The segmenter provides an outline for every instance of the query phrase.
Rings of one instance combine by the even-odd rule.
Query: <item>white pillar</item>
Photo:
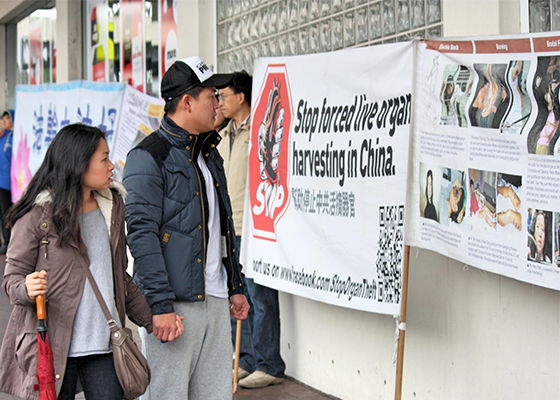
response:
[[[526,19],[527,15],[522,12],[527,4],[527,0],[443,0],[443,28],[445,37],[474,36],[506,34],[521,33],[524,22],[521,19]]]
[[[178,59],[198,55],[209,65],[215,64],[215,52],[214,29],[215,31],[214,2],[211,0],[177,0],[178,26]]]
[[[3,33],[4,37],[2,45],[4,50],[0,54],[5,54],[5,62],[2,68],[4,68],[4,75],[1,83],[5,98],[4,102],[0,102],[0,106],[12,109],[15,107],[15,87],[17,83],[17,78],[18,74],[17,67],[17,25],[13,23],[5,24]]]
[[[7,107],[7,96],[5,88],[6,88],[6,74],[7,62],[11,62],[5,56],[3,62],[0,62],[0,111],[3,112]],[[0,23],[0,54],[6,54],[6,25]]]
[[[56,38],[57,60],[57,83],[64,83],[69,81],[82,79],[82,2],[73,0],[56,0],[57,18],[56,28],[57,30]]]

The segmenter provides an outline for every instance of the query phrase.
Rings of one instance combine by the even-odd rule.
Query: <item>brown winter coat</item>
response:
[[[45,270],[47,274],[48,288],[46,297],[48,333],[54,356],[55,382],[57,395],[61,390],[71,339],[73,322],[85,285],[86,277],[76,255],[77,244],[72,242],[60,247],[50,215],[50,196],[43,192],[37,198],[33,209],[17,221],[13,228],[7,254],[3,288],[14,306],[0,351],[0,392],[5,392],[27,399],[38,399],[38,392],[34,391],[37,360],[37,322],[35,302],[28,297],[25,282],[26,275],[36,271]],[[147,328],[151,333],[152,325],[151,310],[139,289],[126,272],[127,260],[124,220],[125,208],[122,197],[115,191],[109,189],[94,194],[109,229],[113,260],[113,269],[115,300],[121,324],[125,325],[125,313],[134,323]]]
[[[231,136],[234,122],[233,118],[219,133],[223,139],[218,146],[218,150],[224,161],[224,168],[227,180],[228,190],[231,202],[235,232],[238,236],[242,235],[243,214],[245,201],[245,195],[248,171],[248,154],[250,123],[250,118],[246,119],[237,130],[233,144],[230,149]]]

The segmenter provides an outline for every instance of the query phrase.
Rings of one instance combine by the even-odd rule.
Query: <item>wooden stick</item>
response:
[[[403,363],[404,355],[405,329],[399,328],[400,332],[399,337],[397,361],[396,381],[395,396],[395,400],[401,400],[402,392]],[[401,324],[407,325],[406,324],[407,298],[408,292],[409,257],[410,250],[409,246],[405,246],[404,262],[403,269],[402,297],[401,300]]]
[[[237,320],[236,334],[235,355],[234,365],[233,378],[233,394],[237,393],[238,383],[238,373],[240,353],[241,332],[242,324],[242,320]]]

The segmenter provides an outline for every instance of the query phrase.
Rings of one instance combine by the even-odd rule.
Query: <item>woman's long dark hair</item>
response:
[[[59,245],[67,244],[70,239],[74,240],[82,251],[86,249],[81,238],[79,222],[79,211],[83,201],[82,177],[88,168],[90,159],[97,149],[101,139],[105,139],[104,133],[98,128],[82,124],[72,124],[64,127],[59,131],[49,146],[44,159],[38,170],[31,180],[21,199],[11,207],[6,218],[9,227],[13,226],[16,222],[33,208],[37,197],[42,191],[48,191],[52,198],[50,205],[52,209],[52,222],[59,239]]]
[[[459,216],[465,207],[465,191],[462,186],[460,189],[461,190],[461,194],[457,204],[458,208],[458,212],[453,212],[451,213],[450,217],[452,221],[457,223],[461,223],[459,220]]]
[[[433,204],[433,174],[431,170],[428,170],[426,178],[426,186],[425,191],[428,205],[429,204]],[[428,196],[428,178],[432,177],[432,196]]]

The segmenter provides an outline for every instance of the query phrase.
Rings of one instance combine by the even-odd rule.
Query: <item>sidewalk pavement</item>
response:
[[[258,389],[247,389],[239,388],[238,392],[234,397],[235,400],[337,400],[334,397],[324,394],[289,377],[281,384]],[[3,338],[8,322],[12,307],[4,291],[0,289],[0,342]],[[0,400],[18,400],[19,398],[6,394],[0,393]],[[0,256],[0,277],[3,277],[5,260],[5,256]],[[76,399],[84,399],[83,393],[76,397]],[[127,325],[131,328],[135,327],[131,322]],[[135,335],[135,340],[140,341],[138,335]]]

